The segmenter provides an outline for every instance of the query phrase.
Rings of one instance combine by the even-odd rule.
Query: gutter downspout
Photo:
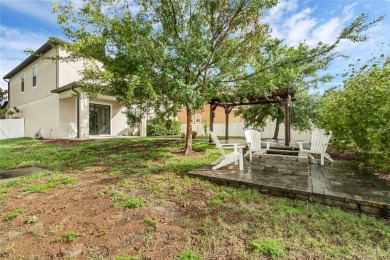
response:
[[[56,88],[60,87],[59,86],[59,46],[57,46],[56,51]]]
[[[80,114],[79,110],[80,100],[80,93],[73,88],[75,88],[74,84],[72,87],[71,85],[71,90],[77,94],[77,137],[79,140],[80,136]]]

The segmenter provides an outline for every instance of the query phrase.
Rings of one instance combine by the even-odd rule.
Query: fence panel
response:
[[[1,119],[0,122],[0,139],[18,138],[23,137],[24,137],[24,120],[23,118],[21,119]]]

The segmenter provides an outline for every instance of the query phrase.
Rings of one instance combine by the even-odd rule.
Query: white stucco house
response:
[[[2,78],[8,82],[9,104],[10,108],[16,107],[20,110],[19,117],[24,119],[25,137],[34,137],[39,130],[43,138],[75,138],[86,139],[96,135],[117,136],[125,134],[128,130],[127,119],[124,113],[126,109],[113,97],[100,95],[94,99],[90,99],[82,95],[77,97],[81,90],[76,83],[80,78],[79,71],[83,69],[83,62],[67,62],[60,59],[48,59],[48,57],[56,57],[67,56],[60,44],[54,44],[49,40],[36,51],[35,55],[30,56]]]

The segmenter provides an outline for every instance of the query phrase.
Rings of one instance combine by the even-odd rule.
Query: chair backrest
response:
[[[259,131],[255,130],[246,130],[245,133],[246,141],[250,143],[252,149],[261,149],[261,135]]]
[[[220,142],[215,133],[211,131],[209,131],[209,133],[213,141],[216,146],[216,148],[220,151],[221,155],[225,157],[225,154]]]
[[[328,144],[331,137],[331,133],[328,135],[326,134],[324,130],[318,129],[316,129],[312,131],[311,143],[311,147],[310,150],[315,151],[319,151],[324,150],[325,152],[327,148],[327,144]]]

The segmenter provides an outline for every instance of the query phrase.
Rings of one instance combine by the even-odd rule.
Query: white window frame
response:
[[[38,75],[37,70],[37,65],[34,65],[32,69],[32,86],[34,89],[37,85],[37,73]],[[35,82],[35,86],[34,83],[34,70],[35,68],[35,73],[36,75],[35,74],[36,79]]]
[[[20,76],[21,83],[20,88],[21,86],[21,93],[24,93],[25,91],[25,86],[26,88],[25,84],[26,80],[25,79],[25,73],[22,73]]]
[[[201,122],[201,115],[197,114],[196,116],[195,114],[195,120],[194,120],[196,124],[200,124]]]

